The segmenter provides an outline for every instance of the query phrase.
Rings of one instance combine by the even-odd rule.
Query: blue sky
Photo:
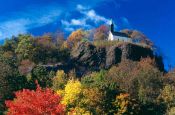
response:
[[[114,20],[117,30],[128,28],[138,30],[142,32],[154,42],[163,56],[166,62],[166,66],[170,63],[173,67],[175,64],[175,28],[175,10],[174,6],[175,2],[174,0],[116,0],[0,0],[0,42],[4,39],[13,35],[17,35],[20,33],[30,33],[34,35],[40,35],[44,33],[60,30],[64,31],[68,33],[78,28],[83,28],[88,29],[97,27],[101,24],[108,24],[111,18]]]

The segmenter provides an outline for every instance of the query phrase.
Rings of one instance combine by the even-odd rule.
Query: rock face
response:
[[[76,48],[73,49],[71,53],[71,64],[74,65],[74,66],[78,72],[78,74],[82,75],[83,73],[88,71],[89,70],[99,70],[103,68],[108,68],[115,64],[117,64],[121,62],[123,60],[127,59],[135,61],[139,61],[142,58],[148,57],[155,58],[157,63],[160,70],[164,70],[164,66],[162,60],[156,56],[154,56],[153,52],[150,48],[146,48],[136,45],[128,43],[126,43],[114,46],[106,47],[96,47],[92,44],[87,42],[82,42],[84,43],[79,43]]]
[[[127,59],[135,61],[138,61],[142,58],[149,57],[153,58],[153,51],[149,48],[145,48],[137,45],[131,44],[124,44],[120,46],[120,48],[122,51],[122,60]]]
[[[108,68],[112,66],[113,64],[117,64],[117,63],[121,62],[122,56],[122,50],[119,48],[115,46],[110,46],[112,47],[107,47],[106,50],[106,56],[105,67]]]
[[[106,53],[106,49],[104,48],[97,48],[93,45],[87,42],[83,43],[81,43],[77,45],[77,47],[72,50],[71,55],[72,59],[71,60],[72,63],[75,67],[77,71],[78,69],[78,72],[82,72],[83,73],[84,71],[91,70],[97,70],[101,68],[104,68],[105,66]]]

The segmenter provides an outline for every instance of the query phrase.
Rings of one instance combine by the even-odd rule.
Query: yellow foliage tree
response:
[[[159,97],[160,100],[164,100],[163,101],[167,106],[167,114],[170,115],[174,115],[175,111],[175,92],[174,94],[175,90],[175,87],[172,85],[168,85],[170,84],[166,85],[165,86],[162,91]]]
[[[90,112],[85,109],[86,108],[82,106],[84,105],[82,104],[84,100],[83,97],[83,87],[80,81],[76,80],[69,80],[65,86],[65,89],[63,90],[57,90],[57,94],[62,95],[63,97],[62,101],[61,103],[65,105],[66,105],[67,109],[68,115],[70,114],[71,115],[91,115]],[[61,74],[61,72],[57,73],[59,72],[56,73]]]
[[[128,93],[120,93],[120,94],[116,96],[116,101],[115,99],[114,105],[116,106],[116,110],[114,115],[137,115],[141,113],[139,113],[140,111],[140,106],[135,99],[132,99]]]
[[[127,110],[129,103],[129,94],[122,94],[124,93],[120,94],[120,95],[116,97],[116,105],[118,109],[117,113],[115,114],[118,115],[122,115],[126,113],[127,111]]]
[[[63,104],[67,105],[71,105],[75,103],[75,101],[77,101],[80,95],[82,90],[82,86],[80,82],[77,80],[72,80],[68,81],[68,82],[65,87],[65,94],[63,98]]]

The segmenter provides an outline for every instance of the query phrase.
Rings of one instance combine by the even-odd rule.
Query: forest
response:
[[[138,31],[134,30],[123,30],[121,31],[129,35],[132,39],[136,39],[139,43],[136,44],[127,42],[115,41],[107,41],[109,28],[103,25],[93,30],[87,30],[79,29],[73,32],[66,38],[63,32],[50,33],[39,36],[33,36],[29,34],[21,34],[5,40],[4,44],[0,46],[0,114],[15,115],[175,115],[175,69],[165,70],[162,57],[155,53],[155,46],[145,35]]]

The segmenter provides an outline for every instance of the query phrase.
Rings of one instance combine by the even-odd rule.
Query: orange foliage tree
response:
[[[71,34],[68,38],[67,42],[69,46],[70,47],[74,46],[84,38],[86,38],[86,34],[87,36],[86,32],[81,29],[79,29],[75,31],[71,33]]]

